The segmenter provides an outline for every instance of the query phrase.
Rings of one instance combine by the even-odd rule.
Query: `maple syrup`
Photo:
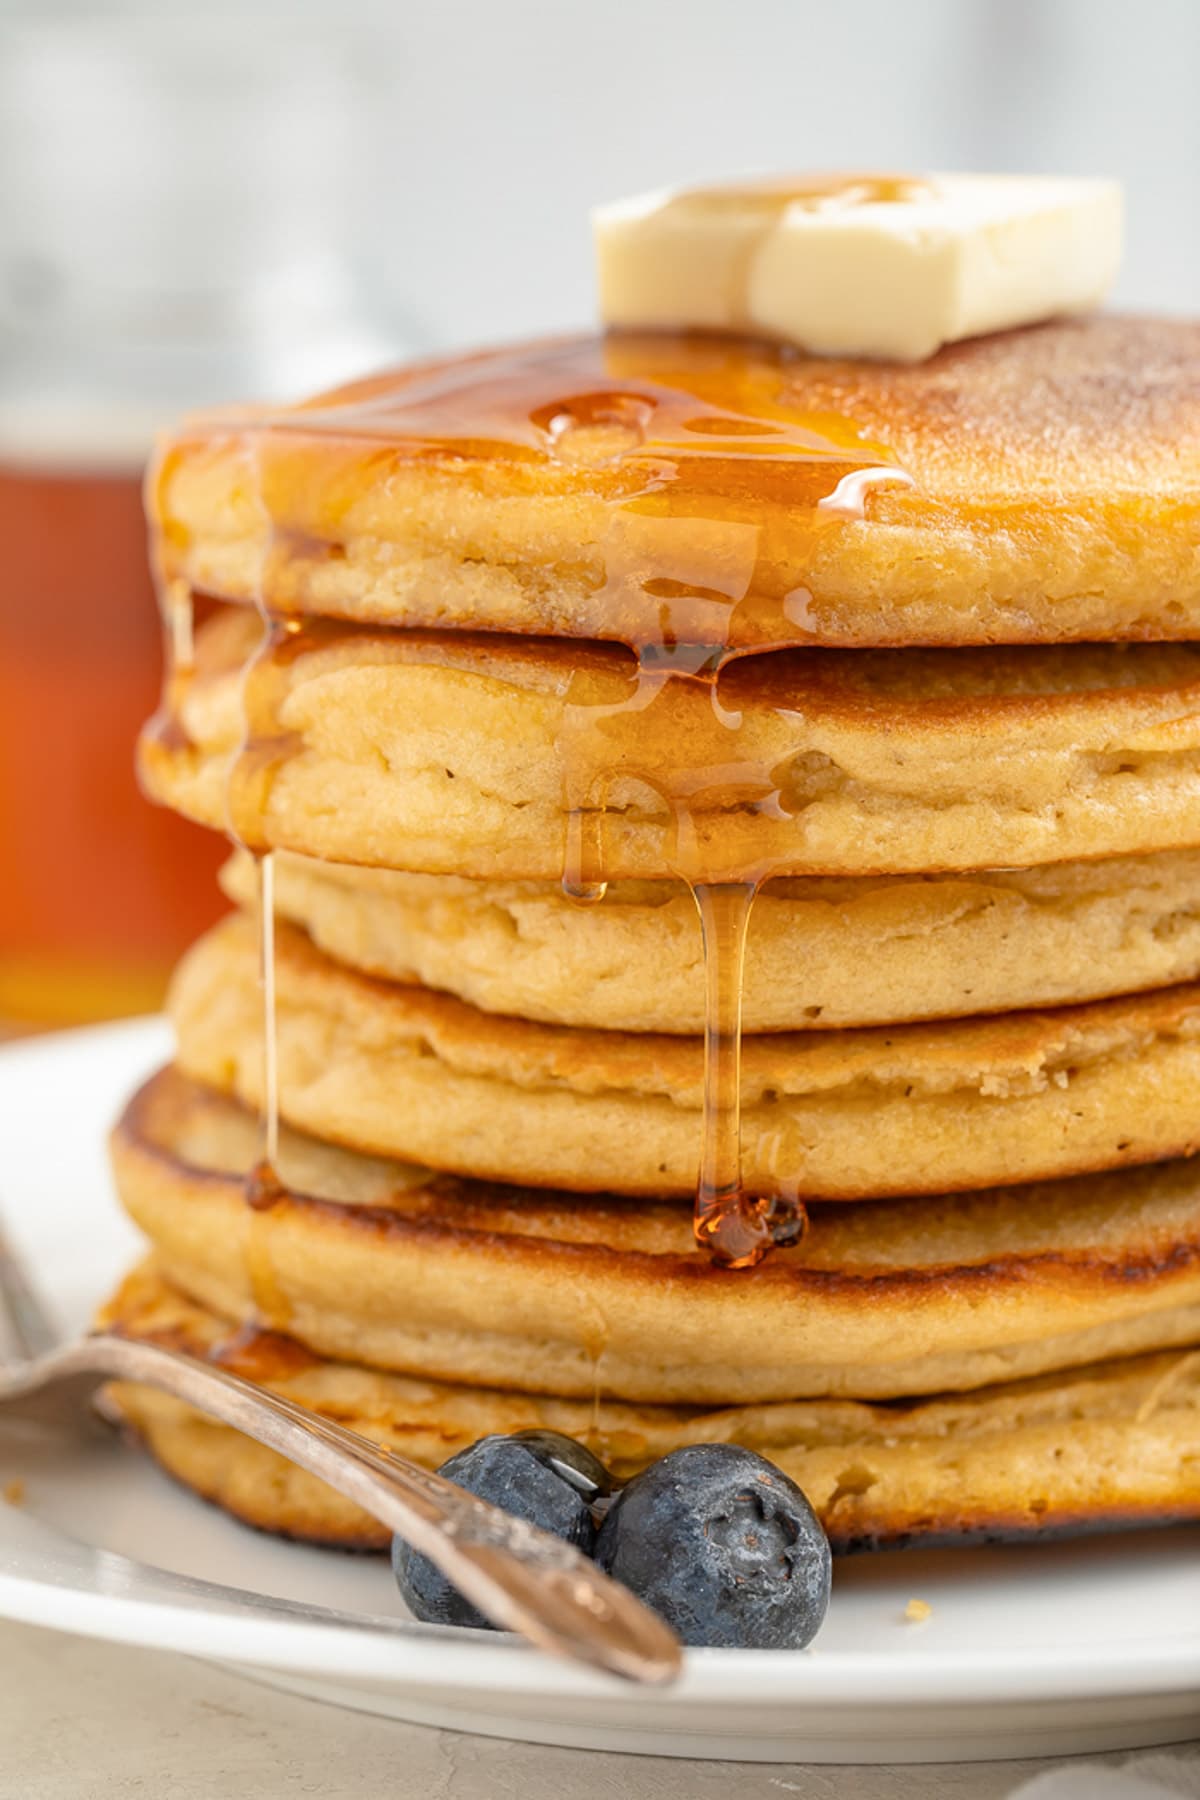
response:
[[[789,346],[703,333],[614,332],[517,346],[371,378],[284,414],[227,427],[252,447],[267,539],[263,586],[278,611],[330,614],[338,611],[337,588],[322,582],[323,567],[344,555],[347,519],[370,486],[408,470],[446,472],[488,492],[489,472],[506,465],[516,497],[560,495],[583,503],[577,554],[564,544],[554,557],[585,589],[571,604],[579,634],[634,645],[667,642],[751,649],[821,640],[818,602],[835,608],[839,595],[815,596],[794,584],[797,538],[863,514],[865,498],[874,488],[908,482],[892,453],[841,412],[805,409],[795,384],[808,360]]]
[[[249,841],[240,828],[258,827],[258,815],[247,812],[247,798],[258,790],[270,767],[253,737],[254,706],[250,698],[258,671],[266,667],[261,657],[271,643],[274,629],[266,620],[263,651],[247,668],[244,679],[245,740],[231,772],[228,795],[231,836],[252,854],[255,873],[255,909],[259,948],[259,979],[262,1013],[260,1037],[262,1062],[258,1153],[245,1179],[244,1189],[248,1208],[245,1230],[245,1262],[257,1319],[270,1330],[283,1329],[290,1321],[291,1312],[274,1273],[270,1216],[287,1191],[279,1175],[278,1007],[277,1002],[274,883],[274,852]]]
[[[609,834],[621,824],[615,783],[642,782],[665,802],[672,824],[662,875],[687,882],[699,910],[706,968],[705,1102],[695,1227],[698,1242],[730,1269],[753,1266],[772,1246],[798,1243],[807,1223],[799,1194],[769,1197],[745,1193],[740,1166],[741,969],[754,896],[781,869],[766,859],[732,867],[712,848],[704,817],[722,809],[765,819],[788,815],[805,802],[786,793],[780,770],[745,752],[740,713],[722,694],[722,675],[736,656],[810,642],[809,595],[784,590],[762,549],[758,522],[766,505],[803,518],[814,535],[863,520],[874,487],[909,479],[884,446],[865,440],[852,418],[806,413],[788,388],[789,350],[694,334],[615,333],[502,351],[373,379],[244,432],[244,449],[266,525],[258,601],[265,634],[243,677],[244,736],[229,783],[230,833],[258,859],[264,1055],[261,1152],[247,1190],[255,1212],[277,1199],[278,1093],[271,847],[266,819],[272,781],[298,747],[283,717],[290,661],[351,628],[273,611],[294,551],[293,489],[345,498],[345,472],[363,441],[380,445],[365,480],[389,463],[530,463],[565,487],[584,479],[607,505],[602,577],[595,601],[603,636],[626,642],[635,654],[630,676],[617,698],[601,696],[578,667],[568,692],[559,752],[563,768],[562,888],[580,903],[597,903],[606,892]],[[670,755],[672,711],[681,684],[700,685],[719,729],[709,759]],[[805,192],[814,205],[904,197],[860,180],[855,188]],[[259,1267],[260,1311],[279,1305]]]
[[[279,1176],[278,1047],[275,958],[274,855],[260,843],[262,772],[269,772],[269,752],[254,737],[257,722],[274,717],[279,700],[275,690],[261,696],[257,689],[266,681],[278,682],[266,655],[279,636],[262,603],[263,640],[242,673],[243,746],[233,765],[226,795],[229,835],[251,852],[255,870],[255,909],[259,946],[259,979],[262,997],[262,1090],[258,1151],[243,1183],[248,1212],[245,1221],[244,1262],[257,1320],[270,1333],[286,1328],[292,1313],[273,1269],[272,1236],[267,1217],[287,1192]],[[195,606],[190,587],[161,575],[161,544],[151,538],[165,656],[165,671],[160,708],[146,729],[164,746],[187,747],[190,741],[184,722],[184,710],[195,675]],[[260,1335],[255,1327],[246,1327],[244,1362],[253,1355],[255,1369],[262,1368],[262,1344],[287,1341]],[[247,1379],[266,1380],[269,1376],[239,1368]]]
[[[271,1385],[310,1372],[320,1366],[319,1360],[293,1339],[254,1324],[250,1324],[212,1346],[205,1360],[256,1385]]]
[[[801,175],[762,176],[699,188],[681,188],[670,198],[669,207],[710,212],[726,209],[742,212],[749,208],[775,213],[797,206],[816,211],[852,209],[863,205],[904,204],[934,196],[934,184],[926,178],[903,175],[854,172],[826,172]]]
[[[798,1196],[747,1196],[741,1182],[740,1143],[741,1010],[745,944],[755,895],[774,871],[769,862],[745,868],[723,864],[696,825],[704,814],[730,805],[769,816],[783,805],[775,771],[738,753],[739,713],[723,706],[719,678],[726,659],[704,646],[666,645],[640,651],[630,693],[619,703],[568,705],[563,740],[568,781],[574,778],[594,797],[591,808],[579,807],[567,812],[563,888],[570,898],[602,898],[606,887],[604,846],[605,798],[613,769],[654,789],[667,804],[672,822],[666,872],[688,885],[700,919],[706,979],[704,1089],[700,1166],[695,1209],[695,1238],[719,1262],[732,1269],[753,1266],[772,1246],[793,1246],[803,1237],[808,1219]],[[730,759],[722,764],[686,761],[672,767],[631,764],[629,724],[664,706],[671,689],[681,683],[700,686],[719,725],[729,735]],[[621,738],[604,746],[606,729]]]

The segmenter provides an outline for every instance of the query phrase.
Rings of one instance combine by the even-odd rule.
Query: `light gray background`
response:
[[[310,334],[330,345],[329,318],[355,315],[345,340],[409,351],[585,323],[592,310],[588,205],[644,186],[772,168],[1020,169],[1117,175],[1129,192],[1128,252],[1118,298],[1126,304],[1195,312],[1200,291],[1200,5],[1194,0],[548,0],[295,1],[274,6],[177,0],[139,7],[0,0],[0,388],[20,330],[45,317],[44,264],[65,270],[102,324],[78,328],[64,299],[65,331],[97,345],[149,296],[213,289],[246,333],[264,386],[292,383],[293,360],[276,378],[268,356],[285,306],[313,304]],[[39,1800],[387,1794],[457,1800],[489,1796],[643,1796],[648,1800],[801,1793],[814,1800],[1005,1795],[1021,1775],[1017,1766],[888,1771],[788,1770],[641,1762],[460,1739],[307,1706],[194,1664],[3,1626],[0,1630],[0,1795]],[[186,400],[228,399],[233,378],[222,358],[195,358],[199,374],[163,372],[164,413]]]
[[[400,0],[145,0],[141,3],[0,0],[0,376],[3,372],[4,258],[31,251],[72,263],[103,289],[218,286],[253,294],[276,318],[321,287],[321,257],[340,259],[371,317],[382,315],[398,349],[485,341],[588,321],[593,306],[588,206],[659,183],[782,168],[972,169],[1096,173],[1122,178],[1129,197],[1128,255],[1117,299],[1132,305],[1192,311],[1200,293],[1200,5],[1190,0]]]
[[[452,1],[406,9],[397,33],[404,46],[401,98],[386,124],[387,162],[396,175],[380,226],[400,232],[400,273],[417,317],[438,342],[538,329],[588,317],[592,299],[586,209],[591,202],[656,184],[769,168],[967,169],[1094,173],[1120,177],[1128,186],[1130,239],[1120,298],[1130,304],[1193,309],[1200,289],[1200,7],[1191,0],[662,0]]]

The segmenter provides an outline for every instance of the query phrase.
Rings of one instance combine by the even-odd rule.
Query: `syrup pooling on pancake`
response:
[[[687,881],[702,920],[706,967],[706,1085],[696,1235],[718,1260],[738,1268],[755,1263],[774,1242],[795,1243],[804,1231],[803,1207],[743,1193],[739,1163],[740,991],[745,939],[754,893],[774,867],[722,868],[709,855],[700,814],[716,805],[754,813],[789,812],[776,770],[737,758],[740,715],[722,709],[718,679],[733,642],[777,646],[781,610],[799,644],[811,638],[807,590],[781,592],[761,560],[756,509],[766,500],[809,516],[815,530],[835,530],[861,518],[874,485],[909,481],[882,445],[867,441],[850,417],[807,412],[785,397],[786,372],[797,358],[786,348],[700,335],[616,333],[494,353],[361,383],[272,422],[259,420],[242,434],[254,492],[267,525],[258,600],[266,634],[243,682],[245,733],[229,784],[230,831],[259,858],[265,1050],[263,1150],[252,1200],[268,1202],[273,1191],[277,1112],[270,849],[263,826],[271,782],[296,748],[281,716],[290,659],[321,640],[328,627],[272,615],[272,595],[295,544],[286,519],[296,443],[321,450],[313,483],[336,504],[338,460],[346,446],[378,439],[383,480],[388,459],[541,464],[604,471],[609,498],[600,601],[608,636],[629,643],[635,659],[626,698],[592,700],[586,674],[569,700],[563,745],[565,837],[562,868],[563,891],[582,902],[602,900],[607,884],[604,848],[615,783],[643,782],[666,799],[674,824],[671,860],[661,873]],[[654,711],[669,719],[673,685],[703,681],[716,719],[729,734],[728,751],[699,766],[683,758],[643,767],[637,746]],[[854,199],[836,186],[813,200]],[[756,641],[754,619],[772,622]]]
[[[799,358],[781,367],[780,380],[794,411],[852,417],[863,440],[882,445],[915,478],[913,487],[884,486],[867,501],[872,530],[825,531],[825,512],[760,495],[722,501],[722,516],[758,527],[757,599],[708,639],[756,649],[773,626],[776,640],[864,648],[1196,639],[1200,622],[1194,531],[1200,468],[1200,323],[1099,314],[975,338],[915,364]],[[613,613],[603,562],[608,525],[631,477],[619,464],[574,464],[529,451],[520,458],[431,456],[418,441],[336,438],[305,429],[303,407],[282,421],[271,454],[271,503],[276,529],[288,532],[289,557],[277,566],[277,607],[380,624],[608,639],[658,636],[658,598],[635,592]],[[247,409],[195,418],[172,435],[154,500],[170,574],[219,599],[251,603],[262,549],[262,515],[251,500],[238,447],[248,427],[269,416]],[[765,361],[760,343],[728,340],[747,362]],[[783,602],[796,589],[812,595],[800,619]],[[663,517],[679,498],[663,490],[656,501]],[[836,214],[838,230],[855,226],[855,211]],[[881,210],[902,227],[910,209]]]
[[[608,527],[600,546],[602,571],[592,609],[604,638],[629,643],[777,645],[815,641],[807,590],[781,590],[775,569],[760,559],[760,509],[769,501],[810,517],[814,529],[836,526],[878,485],[910,482],[885,445],[865,437],[853,418],[825,409],[809,412],[786,395],[789,373],[801,359],[787,347],[699,334],[617,332],[515,347],[368,379],[273,420],[255,422],[259,491],[272,538],[264,584],[269,597],[273,572],[295,549],[298,483],[305,502],[320,506],[321,540],[338,553],[347,458],[361,454],[363,441],[379,443],[379,481],[386,482],[389,467],[417,463],[459,466],[465,481],[485,479],[488,466],[524,464],[593,476],[606,496]],[[780,637],[779,614],[795,629]],[[755,618],[771,628],[755,637]],[[301,535],[311,549],[311,523]]]

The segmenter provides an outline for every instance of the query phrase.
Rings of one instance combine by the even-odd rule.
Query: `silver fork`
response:
[[[374,1446],[369,1441],[285,1398],[179,1351],[98,1331],[61,1346],[19,1260],[0,1227],[0,1410],[19,1407],[24,1416],[57,1416],[64,1397],[85,1417],[86,1404],[104,1382],[114,1379],[155,1387],[238,1430],[310,1472],[362,1507],[427,1557],[496,1625],[519,1633],[537,1646],[633,1680],[660,1683],[674,1679],[681,1666],[681,1646],[659,1618],[571,1546],[459,1488],[446,1479]]]

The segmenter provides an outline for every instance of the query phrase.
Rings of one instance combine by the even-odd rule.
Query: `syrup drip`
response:
[[[607,789],[617,776],[653,789],[671,812],[673,828],[668,860],[691,892],[701,924],[706,986],[704,1097],[700,1167],[694,1219],[696,1240],[722,1266],[746,1269],[773,1248],[798,1245],[808,1225],[803,1204],[795,1193],[748,1194],[742,1181],[740,1147],[741,1003],[745,945],[754,898],[772,870],[769,864],[747,871],[722,865],[701,827],[706,814],[732,807],[767,815],[785,810],[774,772],[737,754],[741,714],[723,704],[718,681],[726,660],[707,646],[673,645],[641,651],[629,693],[616,704],[589,705],[581,698],[568,707],[561,745],[568,771]],[[721,732],[728,734],[729,762],[684,759],[679,765],[638,764],[629,751],[638,740],[653,741],[657,713],[663,713],[663,736],[669,739],[672,719],[666,710],[681,684],[702,686]],[[568,814],[564,890],[573,897],[586,878],[590,891],[604,890],[604,810]],[[579,847],[587,842],[586,863]],[[595,768],[607,770],[597,781]]]
[[[360,463],[365,440],[390,464],[531,464],[584,485],[608,510],[598,547],[603,574],[591,598],[595,635],[629,644],[637,660],[623,696],[597,698],[582,678],[568,695],[559,750],[563,771],[563,890],[581,903],[599,902],[607,891],[610,846],[629,825],[629,784],[642,783],[666,802],[674,839],[663,873],[686,881],[700,914],[706,971],[705,1105],[695,1223],[697,1241],[729,1268],[748,1268],[771,1247],[799,1242],[807,1221],[799,1195],[773,1180],[771,1195],[746,1194],[740,1168],[740,996],[746,932],[756,891],[785,866],[728,866],[710,847],[705,820],[718,812],[779,818],[805,804],[738,739],[741,716],[722,702],[718,678],[734,656],[819,640],[818,596],[783,582],[769,529],[835,530],[864,519],[867,497],[879,484],[910,481],[885,447],[866,438],[853,418],[805,411],[788,378],[798,358],[786,349],[702,336],[619,333],[505,351],[369,380],[255,428],[244,440],[268,531],[259,597],[265,637],[244,678],[244,738],[229,783],[230,833],[258,857],[264,1043],[262,1139],[246,1192],[254,1214],[278,1201],[278,1073],[269,799],[275,777],[298,747],[282,716],[291,659],[344,627],[272,614],[269,596],[289,589],[289,559],[298,544],[338,547],[348,470]],[[870,176],[752,190],[767,226],[786,205],[848,206],[918,199],[922,184]],[[670,730],[679,683],[703,683],[728,745],[676,743]],[[191,650],[183,627],[169,635],[173,669],[163,731],[170,732]],[[260,1314],[279,1320],[281,1298],[252,1248],[248,1254]],[[330,493],[329,514],[296,526],[296,498]],[[678,197],[674,204],[718,206],[745,196],[732,191]]]
[[[562,890],[567,898],[580,905],[596,904],[605,898],[609,884],[603,875],[602,840],[604,813],[603,805],[573,804],[567,801]]]
[[[208,1352],[207,1361],[257,1385],[280,1383],[318,1368],[319,1360],[292,1339],[249,1323],[231,1336],[218,1342]]]
[[[741,1008],[745,942],[756,889],[753,882],[693,884],[692,893],[700,919],[704,950],[706,986],[704,1128],[695,1215],[695,1236],[730,1267],[744,1267],[758,1260],[768,1244],[760,1228],[760,1210],[743,1194],[740,1145]]]
[[[279,1174],[278,1016],[276,982],[274,884],[274,852],[254,853],[256,919],[259,943],[259,975],[262,1003],[262,1094],[258,1122],[258,1153],[243,1182],[248,1211],[245,1223],[244,1262],[258,1322],[270,1330],[282,1330],[290,1322],[291,1309],[274,1270],[269,1216],[287,1193]]]
[[[164,672],[159,708],[145,730],[166,749],[185,748],[189,740],[183,721],[183,711],[195,672],[194,604],[190,586],[178,579],[168,580],[156,574],[155,582],[163,640]]]
[[[260,1125],[260,1152],[248,1181],[248,1196],[251,1206],[260,1209],[272,1206],[283,1191],[277,1173],[279,1154],[278,1015],[276,984],[274,885],[274,852],[255,855],[256,914],[259,942],[259,975],[264,1019],[261,1084],[263,1098]]]
[[[287,686],[289,654],[303,634],[301,620],[274,615],[269,604],[268,576],[274,539],[269,532],[255,601],[264,628],[260,644],[244,668],[242,680],[242,741],[231,765],[226,794],[229,833],[234,842],[251,853],[255,871],[255,910],[258,939],[262,1053],[258,1153],[243,1183],[247,1207],[244,1260],[258,1321],[271,1333],[288,1327],[292,1311],[274,1270],[269,1215],[287,1195],[279,1170],[280,1124],[278,1021],[276,965],[275,859],[266,828],[270,794],[274,778],[297,746],[280,719]],[[253,487],[262,505],[260,445],[256,438],[248,438],[245,447]]]
[[[166,574],[167,548],[161,528],[152,523],[149,550],[150,569],[156,595],[163,645],[163,679],[159,709],[147,728],[166,748],[188,742],[182,721],[182,712],[195,670],[195,607],[191,587],[186,580]],[[147,511],[152,520],[163,516],[163,490],[171,465],[170,455],[164,455],[151,467],[146,484]]]
[[[753,1266],[774,1246],[791,1247],[801,1242],[808,1225],[803,1203],[796,1198],[747,1196],[742,1181],[740,1143],[741,1012],[745,943],[757,881],[693,884],[692,892],[701,922],[705,958],[706,1000],[704,1125],[694,1225],[696,1238],[724,1266],[737,1269]]]
[[[262,606],[263,635],[242,675],[242,741],[231,766],[226,796],[229,834],[237,844],[262,857],[271,849],[267,823],[271,788],[278,773],[300,747],[298,738],[286,728],[281,717],[289,683],[289,665],[295,657],[322,640],[321,626],[292,616],[276,617]]]
[[[166,585],[163,591],[164,620],[168,637],[168,667],[179,677],[190,676],[194,670],[194,608],[190,588],[184,583],[177,580]]]
[[[268,1324],[280,1324],[280,1296],[269,1266],[266,1227],[256,1221],[280,1201],[285,1191],[278,1172],[279,1140],[278,1017],[275,950],[274,857],[265,832],[271,784],[296,747],[279,716],[286,692],[288,662],[304,635],[301,620],[273,618],[263,602],[260,607],[264,630],[260,645],[244,670],[242,682],[242,743],[231,767],[226,795],[230,836],[253,856],[255,871],[255,909],[259,948],[262,1057],[258,1155],[246,1178],[245,1193],[251,1212],[247,1236],[247,1266],[260,1315]]]
[[[260,981],[263,998],[263,1103],[259,1115],[259,1151],[245,1178],[244,1191],[249,1210],[245,1228],[244,1261],[258,1319],[273,1327],[287,1325],[291,1310],[276,1280],[263,1217],[285,1193],[277,1172],[279,1135],[274,932],[274,854],[254,849],[256,908],[260,955]],[[165,648],[165,677],[161,708],[147,729],[165,746],[186,746],[189,740],[182,716],[195,671],[195,610],[192,592],[185,582],[158,578],[157,585]],[[256,815],[247,807],[245,793],[249,772],[241,754],[235,763],[227,795],[231,836],[242,843],[235,821],[245,824]],[[250,683],[263,657],[263,650],[244,673],[244,686]],[[151,560],[161,564],[161,548],[155,544]],[[257,1336],[253,1327],[246,1327],[247,1345]],[[246,719],[244,754],[249,747],[249,723]]]

